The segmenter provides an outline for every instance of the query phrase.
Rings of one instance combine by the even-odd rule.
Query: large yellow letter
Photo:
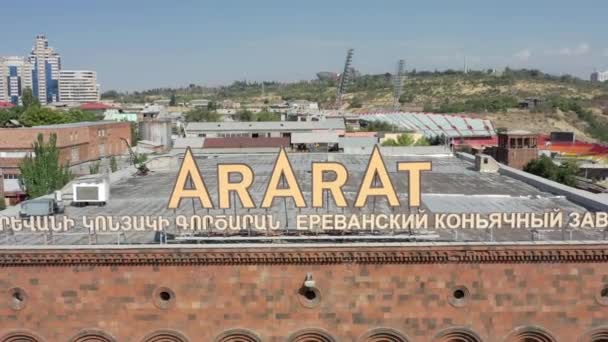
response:
[[[307,206],[292,168],[287,156],[285,150],[281,148],[273,169],[268,186],[261,205],[262,208],[267,208],[271,207],[275,197],[290,197],[294,200],[296,207],[302,208]],[[282,177],[285,181],[285,187],[279,188],[279,184]]]
[[[312,206],[318,208],[323,207],[323,197],[325,190],[329,191],[338,207],[346,207],[347,203],[342,188],[348,179],[348,173],[344,165],[334,162],[314,162],[312,165]],[[335,174],[335,179],[331,181],[324,181],[324,175],[329,172]]]
[[[398,171],[408,171],[409,175],[409,195],[408,195],[410,207],[416,207],[420,206],[421,192],[421,171],[428,171],[432,170],[432,162],[398,162],[397,167]]]
[[[368,166],[362,181],[354,206],[360,208],[365,206],[368,197],[373,196],[382,196],[387,198],[389,205],[395,207],[400,205],[398,197],[390,178],[379,150],[378,146],[375,146],[369,161]],[[376,177],[379,181],[381,186],[375,186],[374,183]]]
[[[254,208],[255,206],[248,190],[248,188],[252,185],[254,177],[252,169],[248,165],[242,164],[218,164],[218,188],[219,206],[222,210],[230,207],[230,192],[234,191],[239,198],[243,207],[246,208]],[[240,182],[230,182],[230,174],[240,174],[241,178]]]
[[[190,148],[187,148],[176,181],[168,206],[169,209],[177,209],[179,206],[183,198],[198,198],[204,208],[212,208],[213,206],[208,192]],[[189,177],[191,180],[191,187],[185,188]]]

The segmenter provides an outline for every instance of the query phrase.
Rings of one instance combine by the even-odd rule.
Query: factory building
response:
[[[253,138],[264,137],[291,137],[292,133],[333,132],[343,135],[345,131],[344,119],[325,119],[327,120],[301,122],[291,121],[249,122],[194,122],[188,123],[185,129],[185,133],[187,137],[249,137]]]
[[[330,342],[343,341],[370,342],[512,342],[605,341],[608,334],[608,254],[606,235],[602,227],[590,228],[552,228],[544,220],[514,229],[475,225],[468,229],[443,228],[436,222],[414,229],[386,230],[379,227],[390,222],[380,219],[376,230],[339,230],[335,221],[318,230],[298,231],[299,221],[334,220],[340,215],[381,215],[426,213],[433,215],[488,214],[498,212],[508,215],[557,212],[585,214],[608,210],[608,202],[604,197],[579,191],[491,161],[491,157],[443,153],[419,155],[391,154],[388,149],[381,154],[401,204],[392,207],[384,196],[371,198],[360,208],[352,208],[371,156],[363,154],[292,153],[287,156],[306,203],[296,208],[293,198],[276,198],[270,208],[247,209],[235,198],[230,209],[205,208],[199,200],[187,199],[176,209],[167,208],[183,154],[159,157],[148,162],[152,172],[146,176],[126,177],[112,181],[110,199],[103,207],[66,207],[65,215],[78,223],[68,232],[10,234],[0,230],[0,297],[0,342],[84,341],[213,342],[244,341]],[[254,176],[249,190],[254,203],[262,202],[277,155],[251,153],[234,155],[219,154],[196,157],[195,161],[213,203],[218,203],[218,166],[247,163]],[[342,188],[348,207],[338,208],[330,197],[321,207],[312,207],[311,165],[327,162],[344,166],[350,175]],[[163,217],[172,222],[163,232],[148,230],[111,231],[96,224],[94,233],[80,222],[82,217],[137,217]],[[420,208],[408,206],[409,175],[398,170],[397,163],[432,162],[432,169],[422,172]],[[279,226],[269,231],[254,229],[233,231],[220,224],[220,219],[227,220],[250,215],[273,216]],[[214,222],[204,230],[180,229],[177,222],[208,214]],[[0,213],[0,223],[17,214],[18,207]]]

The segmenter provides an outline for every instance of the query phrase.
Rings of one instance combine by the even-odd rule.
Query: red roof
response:
[[[0,108],[11,108],[16,106],[12,104],[12,103],[0,101]]]
[[[271,148],[276,147],[288,147],[290,143],[290,139],[286,137],[260,137],[256,138],[246,137],[232,137],[228,138],[204,138],[203,148],[262,148],[267,147]]]
[[[113,108],[113,106],[108,105],[101,103],[97,103],[91,102],[89,103],[85,103],[80,106],[80,109],[85,110],[104,110]]]

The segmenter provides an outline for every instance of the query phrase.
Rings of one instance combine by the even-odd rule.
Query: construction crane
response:
[[[337,92],[336,105],[337,109],[340,109],[342,102],[342,97],[350,80],[352,71],[351,66],[354,50],[352,48],[347,51],[347,54],[343,72],[340,77],[340,81]]]

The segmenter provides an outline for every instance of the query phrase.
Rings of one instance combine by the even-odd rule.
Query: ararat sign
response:
[[[312,162],[311,179],[312,208],[324,207],[325,193],[329,193],[338,207],[347,207],[351,205],[357,208],[364,207],[370,197],[384,197],[392,207],[400,206],[398,191],[394,186],[377,145],[371,155],[353,203],[349,204],[342,189],[349,177],[348,169],[340,162]],[[251,167],[243,163],[217,164],[217,188],[218,208],[223,209],[230,208],[230,194],[234,192],[244,208],[271,208],[274,198],[291,198],[298,208],[308,207],[300,185],[284,149],[281,149],[275,162],[261,203],[255,204],[249,190],[255,179],[255,175]],[[190,149],[185,154],[167,208],[178,209],[182,199],[198,199],[204,208],[215,208],[204,180]],[[417,161],[415,162],[396,162],[396,171],[409,174],[408,199],[410,207],[419,207],[421,194],[421,173],[433,169],[430,161]],[[231,175],[239,175],[239,182],[231,182]],[[333,180],[329,181],[325,180],[325,174],[334,174]],[[189,178],[191,186],[187,186]]]

